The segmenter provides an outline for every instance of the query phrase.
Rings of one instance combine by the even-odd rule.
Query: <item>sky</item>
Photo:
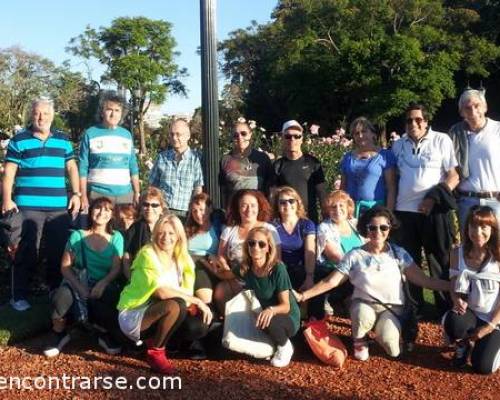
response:
[[[201,71],[200,58],[196,53],[200,43],[199,10],[200,0],[87,0],[83,1],[67,0],[1,0],[0,49],[18,45],[25,51],[34,52],[60,65],[66,59],[70,60],[72,69],[82,71],[87,77],[87,68],[81,59],[75,57],[64,51],[70,39],[82,33],[89,24],[92,28],[108,27],[114,18],[126,16],[143,16],[153,19],[160,19],[168,21],[173,24],[172,33],[177,43],[176,51],[182,53],[176,59],[177,64],[188,69],[189,76],[183,80],[188,90],[188,97],[170,96],[162,110],[169,114],[191,114],[196,107],[201,106]],[[277,2],[276,0],[216,0],[217,23],[216,28],[218,41],[227,38],[229,32],[249,26],[252,20],[262,23],[270,22],[270,16]],[[92,79],[98,80],[103,68],[94,62]],[[223,78],[219,73],[219,90],[224,85]]]

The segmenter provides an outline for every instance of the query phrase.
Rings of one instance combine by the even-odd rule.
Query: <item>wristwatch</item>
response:
[[[76,196],[80,198],[82,197],[82,193],[80,192],[72,192],[72,196]]]

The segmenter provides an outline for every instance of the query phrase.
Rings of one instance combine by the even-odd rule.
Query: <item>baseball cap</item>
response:
[[[282,127],[282,131],[280,132],[284,133],[287,130],[292,128],[293,129],[299,130],[302,134],[303,130],[303,129],[299,122],[295,120],[288,120],[290,121],[285,122]]]

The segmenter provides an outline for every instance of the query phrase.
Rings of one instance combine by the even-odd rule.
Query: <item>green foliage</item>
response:
[[[253,25],[245,30],[240,29],[230,34],[230,38],[219,45],[224,60],[223,71],[233,84],[240,87],[241,99],[245,105],[240,111],[251,117],[256,117],[267,127],[277,128],[274,123],[291,117],[301,120],[316,121],[326,127],[333,127],[362,114],[381,125],[401,114],[411,100],[424,102],[432,113],[436,111],[443,101],[456,95],[456,74],[461,71],[467,76],[488,77],[500,55],[500,49],[491,39],[477,32],[477,24],[481,17],[477,5],[457,4],[470,2],[445,2],[441,0],[280,0],[273,14],[274,21],[265,25]]]
[[[124,88],[129,90],[132,104],[136,106],[136,113],[141,141],[141,153],[145,154],[147,150],[144,126],[144,116],[152,102],[160,104],[164,102],[168,92],[185,94],[185,89],[179,78],[187,74],[184,69],[180,69],[174,61],[174,57],[179,54],[174,51],[176,43],[171,33],[171,23],[160,20],[154,20],[143,17],[122,17],[113,20],[110,27],[102,27],[97,30],[88,26],[83,34],[71,39],[67,50],[73,54],[87,59],[94,58],[107,67],[105,74],[100,78],[104,82],[113,82]]]
[[[16,124],[24,125],[29,117],[29,109],[31,101],[40,96],[48,96],[54,100],[57,113],[54,125],[59,128],[71,131],[73,138],[77,139],[82,130],[89,125],[92,118],[86,111],[91,103],[91,96],[94,90],[92,85],[88,83],[80,73],[72,72],[68,63],[64,63],[60,66],[55,66],[51,61],[36,54],[27,52],[17,47],[0,50],[0,129],[11,131]]]

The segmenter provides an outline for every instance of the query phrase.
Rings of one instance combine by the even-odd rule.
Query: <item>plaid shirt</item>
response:
[[[160,153],[151,171],[149,181],[150,185],[161,189],[164,193],[167,204],[170,209],[187,211],[193,190],[204,185],[202,169],[199,154],[189,148],[183,153],[180,162],[176,162],[176,152],[172,149],[168,149]]]

